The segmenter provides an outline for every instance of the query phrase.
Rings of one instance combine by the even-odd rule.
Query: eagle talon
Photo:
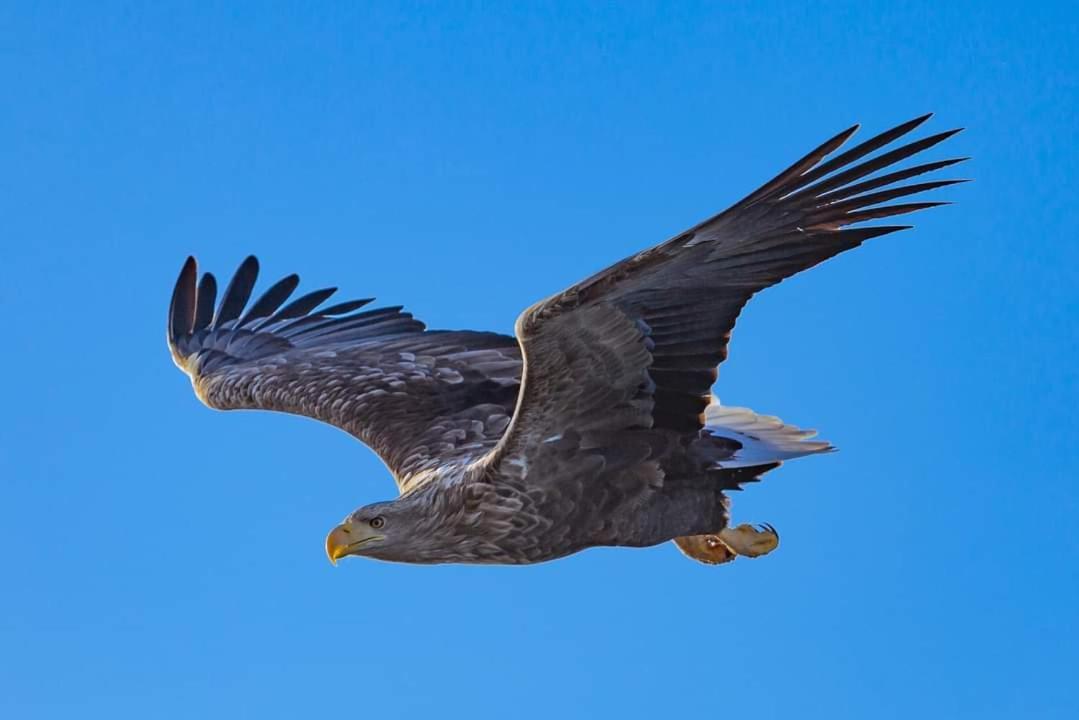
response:
[[[733,528],[726,528],[719,533],[720,540],[738,555],[746,557],[758,557],[770,553],[778,547],[779,541],[778,532],[769,524],[762,524],[757,527],[747,524],[743,524]]]

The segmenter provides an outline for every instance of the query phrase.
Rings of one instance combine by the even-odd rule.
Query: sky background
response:
[[[1079,117],[1079,11],[1070,3],[617,3],[5,3],[0,6],[0,249],[4,395],[0,434],[0,716],[12,718],[596,718],[600,717],[1079,718],[1079,512],[1078,213],[1075,198]],[[773,522],[784,542],[772,557],[715,568],[687,561],[670,544],[642,550],[599,549],[537,567],[413,567],[353,559],[333,569],[323,556],[323,535],[354,507],[394,494],[380,461],[344,434],[300,417],[212,412],[200,405],[165,350],[168,295],[185,255],[223,277],[249,252],[263,259],[263,282],[298,271],[309,289],[326,285],[407,307],[434,327],[510,330],[520,309],[626,255],[662,240],[732,203],[819,142],[856,121],[873,133],[930,110],[938,114],[919,134],[968,127],[931,157],[974,156],[958,173],[977,182],[938,192],[958,204],[918,215],[917,230],[875,241],[763,294],[744,312],[716,390],[722,399],[820,430],[841,452],[791,463],[735,499],[735,520]]]

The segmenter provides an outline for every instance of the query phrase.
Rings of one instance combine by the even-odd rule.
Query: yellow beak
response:
[[[384,536],[374,533],[365,523],[353,524],[347,522],[339,525],[330,532],[326,539],[326,553],[333,566],[341,558],[355,553],[359,547],[370,542],[383,540]]]
[[[336,566],[338,559],[348,554],[348,548],[352,541],[350,528],[345,524],[341,524],[334,528],[327,536],[325,544],[327,555],[332,565]]]

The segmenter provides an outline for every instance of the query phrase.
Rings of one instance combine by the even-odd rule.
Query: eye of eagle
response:
[[[381,529],[385,524],[385,519],[381,516],[376,516],[369,521],[370,526],[375,529]]]

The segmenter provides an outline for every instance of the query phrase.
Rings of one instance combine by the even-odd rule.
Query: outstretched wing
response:
[[[957,182],[945,180],[904,184],[908,179],[954,164],[957,158],[896,169],[892,166],[942,141],[958,131],[945,132],[863,159],[919,126],[929,115],[902,124],[842,153],[831,156],[857,129],[857,125],[835,136],[731,208],[664,243],[628,258],[523,312],[516,325],[525,360],[525,375],[514,419],[501,442],[482,463],[503,476],[550,478],[569,473],[582,455],[592,459],[591,473],[614,463],[622,477],[636,476],[640,482],[657,483],[664,477],[654,459],[662,436],[693,437],[701,428],[718,364],[726,357],[729,338],[739,312],[753,294],[862,242],[906,228],[902,226],[850,227],[871,220],[907,213],[941,204],[937,202],[883,203]],[[571,439],[578,458],[566,459],[567,439]]]
[[[317,310],[336,290],[331,288],[310,292],[286,304],[300,282],[296,274],[284,277],[247,306],[259,272],[257,258],[249,257],[240,265],[215,309],[216,281],[210,272],[199,277],[195,258],[187,258],[173,292],[168,321],[168,342],[174,361],[191,379],[198,398],[215,409],[267,409],[308,416],[338,426],[372,447],[391,469],[402,492],[418,484],[438,465],[479,457],[495,445],[509,422],[518,389],[520,355],[515,338],[493,333],[465,331],[432,331],[399,307],[364,309],[372,300],[354,300]]]

